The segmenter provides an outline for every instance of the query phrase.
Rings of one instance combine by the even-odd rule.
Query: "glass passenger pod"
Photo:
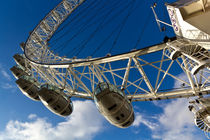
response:
[[[21,54],[15,54],[13,57],[16,63],[21,66],[25,68],[25,56]]]
[[[52,112],[60,116],[66,116],[70,115],[73,111],[73,106],[72,101],[67,97],[63,95],[65,94],[61,92],[63,92],[61,89],[56,87],[56,86],[45,84],[46,85],[42,85],[38,93],[41,100],[44,105]]]
[[[32,77],[25,75],[21,76],[17,81],[16,79],[16,82],[19,88],[25,96],[26,96],[31,99],[35,101],[39,101],[40,100],[38,94],[38,92],[39,88],[37,83],[35,79]]]
[[[112,124],[116,126],[121,128],[125,128],[129,126],[133,123],[134,119],[134,114],[132,106],[127,98],[123,92],[115,86],[109,83],[103,82],[105,83],[99,83],[95,89],[94,94],[94,100],[98,109],[103,116]]]
[[[124,97],[127,99],[121,90],[120,90],[115,86],[109,83],[105,82],[101,83],[99,83],[95,89],[94,92],[94,100],[98,108],[98,102],[101,102],[102,97],[105,95],[109,95],[109,93],[111,93],[118,94],[121,98]]]
[[[17,79],[24,75],[28,75],[27,74],[24,70],[20,65],[15,65],[17,66],[14,66],[11,68],[10,69],[15,78]]]

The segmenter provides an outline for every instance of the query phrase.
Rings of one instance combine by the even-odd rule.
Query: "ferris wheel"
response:
[[[61,116],[65,116],[70,115],[73,110],[73,105],[70,98],[74,97],[87,99],[95,101],[96,105],[101,113],[109,122],[118,127],[123,128],[130,126],[134,120],[134,111],[131,102],[138,101],[148,101],[170,99],[181,98],[198,97],[197,104],[202,102],[203,107],[195,107],[191,106],[190,110],[194,112],[196,120],[196,125],[204,131],[208,133],[210,130],[209,109],[210,105],[208,103],[209,99],[205,96],[210,94],[210,40],[209,31],[203,32],[204,29],[200,27],[190,19],[186,13],[189,11],[189,7],[195,3],[193,2],[186,4],[179,2],[167,5],[167,9],[172,23],[171,25],[159,20],[155,12],[155,5],[151,7],[154,13],[158,25],[163,24],[173,27],[176,37],[168,38],[166,37],[162,43],[153,45],[140,49],[131,50],[130,52],[118,54],[108,54],[104,56],[83,58],[72,56],[68,58],[57,55],[48,46],[49,42],[60,26],[81,4],[85,3],[85,0],[63,0],[52,10],[45,16],[30,34],[26,42],[21,44],[24,54],[17,54],[13,56],[18,65],[10,69],[17,79],[16,83],[24,94],[33,100],[40,101],[53,112]],[[184,10],[185,18],[190,20],[185,21],[180,16]],[[193,25],[189,28],[183,27],[182,24],[188,24]],[[169,85],[174,88],[169,88],[165,85]],[[177,86],[170,85],[175,82]],[[81,47],[79,47],[78,51],[81,51]],[[203,124],[201,128],[201,121]],[[203,118],[202,114],[205,114]]]

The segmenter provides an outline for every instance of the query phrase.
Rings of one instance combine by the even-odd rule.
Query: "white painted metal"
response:
[[[94,89],[99,82],[110,82],[123,90],[129,99],[133,101],[145,101],[165,99],[176,98],[182,98],[193,96],[210,94],[210,87],[209,83],[210,79],[209,69],[203,68],[195,76],[188,72],[186,76],[180,76],[177,74],[181,72],[186,73],[186,66],[181,64],[190,62],[192,59],[197,62],[198,60],[180,49],[182,57],[189,58],[183,60],[179,57],[174,60],[169,59],[164,55],[167,48],[174,47],[173,43],[182,40],[178,39],[177,41],[155,45],[150,47],[126,53],[113,56],[109,56],[98,58],[79,59],[71,58],[66,58],[58,56],[49,50],[47,43],[59,26],[78,6],[84,2],[84,0],[63,0],[60,4],[51,11],[38,25],[29,36],[24,48],[27,64],[31,66],[31,74],[41,83],[50,83],[64,90],[64,93],[68,96],[72,96],[89,99],[92,99]],[[205,48],[208,48],[208,42],[209,36],[205,34],[203,35],[196,32],[196,36],[187,41],[192,44],[193,40],[207,38],[206,40],[207,44]],[[174,85],[169,85],[175,89],[165,89],[164,84],[170,84],[169,81],[173,83],[177,82],[186,86],[182,87],[177,87]],[[150,56],[151,59],[147,59],[146,56]],[[186,43],[182,43],[182,45],[187,45]],[[150,69],[152,69],[152,74],[150,70]]]
[[[196,126],[202,130],[209,140],[210,138],[210,119],[209,121],[210,115],[210,103],[209,105],[210,98],[208,97],[204,98],[199,98],[195,100],[189,102],[191,105],[188,107],[190,111],[194,114],[194,122]]]
[[[178,1],[171,4],[166,5],[171,21],[172,25],[177,36],[193,41],[201,45],[208,50],[210,49],[209,43],[210,45],[209,26],[209,19],[207,14],[209,14],[209,5],[210,1],[208,0],[205,1],[205,8],[203,11],[203,0],[178,0]]]

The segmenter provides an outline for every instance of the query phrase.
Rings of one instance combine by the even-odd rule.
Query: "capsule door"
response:
[[[113,85],[108,83],[100,83],[96,88],[94,94],[95,97],[94,97],[97,107],[103,116],[112,124],[118,127],[123,128],[130,126],[133,123],[134,119],[134,114],[132,106],[125,95],[124,96],[123,92]]]

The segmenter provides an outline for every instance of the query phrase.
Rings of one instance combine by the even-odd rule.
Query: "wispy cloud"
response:
[[[9,90],[10,92],[8,93],[15,93],[17,90],[17,86],[14,84],[12,84],[8,82],[1,82],[0,84],[0,88],[5,90]],[[4,93],[3,91],[2,93]]]
[[[209,71],[205,68],[206,69],[202,69],[204,70],[197,73],[197,74],[193,76],[194,75],[191,75],[193,82],[195,83],[199,82],[197,83],[200,84],[204,83],[208,84],[210,80],[208,79],[210,79],[210,75]],[[182,88],[180,87],[190,86],[190,83],[189,79],[186,73],[182,72],[184,73],[181,73],[178,75],[176,77],[188,83],[189,85],[187,85],[180,81],[176,80],[175,80],[173,88]],[[196,81],[195,79],[196,76]]]
[[[136,117],[134,123],[133,122],[133,127],[139,127],[140,125],[144,125],[151,130],[151,135],[150,135],[152,139],[169,140],[177,140],[181,139],[188,140],[192,140],[205,139],[205,137],[201,130],[198,129],[194,124],[194,119],[193,115],[188,109],[188,100],[186,99],[178,99],[168,103],[160,105],[162,106],[157,105],[163,109],[163,113],[161,113],[155,116],[149,118],[143,117],[145,116],[139,113],[136,113]],[[135,133],[139,133],[138,131],[136,132],[135,130]]]
[[[28,119],[32,119],[30,120],[35,119],[39,117],[35,114],[30,114],[28,117]]]
[[[1,88],[6,89],[13,89],[17,87],[13,84],[7,83],[1,83],[0,86],[1,84]]]
[[[149,129],[154,130],[157,126],[157,124],[152,122],[151,121],[144,118],[142,114],[141,116],[141,114],[137,112],[135,116],[135,120],[132,126],[137,127],[138,127],[142,124],[148,127]]]
[[[157,115],[152,119],[147,119],[143,117],[144,116],[140,114],[136,114],[136,119],[134,123],[133,122],[133,126],[137,127],[141,124],[143,124],[148,127],[151,131],[151,135],[152,139],[171,140],[179,140],[177,139],[191,140],[206,139],[206,138],[202,131],[195,126],[194,123],[194,115],[188,110],[189,100],[187,99],[175,99],[177,100],[173,100],[170,102],[163,102],[161,103],[157,101],[153,102],[156,107],[162,108],[163,112]],[[177,77],[189,83],[187,75],[184,73],[180,73]],[[175,81],[174,84],[174,88],[180,87],[178,88],[180,88],[183,83],[179,81]],[[203,76],[206,76],[205,72]],[[153,122],[150,121],[152,120]]]
[[[103,120],[104,120],[100,114],[98,112],[93,102],[89,101],[75,101],[74,104],[75,109],[74,110],[73,114],[69,117],[66,118],[65,121],[59,123],[55,125],[54,125],[43,118],[39,118],[37,115],[33,114],[29,115],[29,120],[24,122],[18,121],[13,120],[9,121],[4,131],[0,132],[0,140],[58,140],[56,139],[63,140],[90,140],[97,134],[101,131],[103,130]]]
[[[155,127],[152,132],[152,137],[153,139],[170,140],[177,140],[179,139],[190,140],[205,139],[205,137],[201,130],[198,129],[194,124],[194,115],[188,110],[189,100],[187,99],[175,99],[177,100],[173,100],[169,103],[165,103],[160,105],[156,103],[154,104],[163,109],[163,113],[159,114],[157,118],[157,122],[159,125]],[[180,73],[182,74],[177,75],[177,77],[189,83],[188,76],[184,73]],[[173,88],[179,88],[181,87],[183,83],[179,81],[175,80]]]
[[[10,76],[5,70],[1,69],[1,73],[7,80],[11,80],[11,77]]]
[[[163,109],[163,113],[161,114],[160,115],[158,120],[159,126],[156,127],[153,132],[153,137],[154,139],[171,140],[177,140],[179,139],[190,140],[205,139],[205,137],[199,129],[195,127],[193,118],[193,114],[189,111],[187,107],[188,105],[188,100],[186,99],[179,99],[172,101],[173,102],[167,104]]]
[[[0,72],[3,77],[10,81],[11,81],[11,77],[1,64],[0,65]]]
[[[10,75],[7,71],[0,62],[0,74],[1,78],[0,87],[1,89],[12,90],[10,91],[15,92],[17,88],[14,81],[12,81],[12,79]]]

